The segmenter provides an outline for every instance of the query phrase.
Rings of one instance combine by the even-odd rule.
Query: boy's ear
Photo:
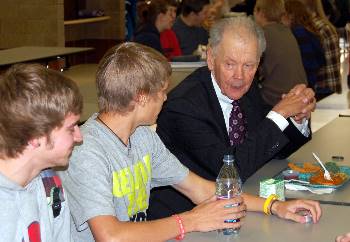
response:
[[[145,93],[141,93],[137,94],[135,101],[141,105],[143,106],[147,103],[148,97]]]
[[[35,138],[28,141],[28,146],[32,149],[33,149],[37,148],[41,146],[41,142],[40,142],[39,138]]]

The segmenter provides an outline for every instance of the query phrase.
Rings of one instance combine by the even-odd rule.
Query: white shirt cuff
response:
[[[289,124],[287,120],[281,115],[278,113],[274,111],[270,111],[267,115],[266,117],[273,121],[280,129],[282,131],[284,131],[287,127]],[[295,120],[291,118],[292,123],[293,123],[298,130],[306,137],[309,137],[310,133],[310,130],[308,126],[308,119],[303,119],[301,124],[295,122]]]
[[[278,113],[274,111],[270,111],[267,115],[266,117],[271,120],[279,127],[281,131],[284,131],[287,127],[289,124],[287,120],[281,115]]]
[[[308,126],[308,119],[305,118],[303,119],[301,124],[295,122],[295,121],[292,117],[291,120],[292,122],[296,127],[305,137],[309,137],[310,133],[310,130]]]

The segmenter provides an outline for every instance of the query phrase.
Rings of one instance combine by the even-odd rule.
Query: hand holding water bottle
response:
[[[241,222],[231,223],[224,222],[228,220],[234,219],[238,221],[246,215],[246,206],[244,202],[242,197],[238,196],[231,199],[223,200],[217,200],[216,196],[213,197],[205,201],[194,208],[191,211],[183,213],[184,219],[185,220],[192,224],[187,226],[193,227],[194,231],[199,231],[203,232],[212,231],[218,229],[237,229],[241,226]],[[240,204],[237,206],[229,206],[233,204]],[[190,217],[190,219],[186,220],[186,216]]]

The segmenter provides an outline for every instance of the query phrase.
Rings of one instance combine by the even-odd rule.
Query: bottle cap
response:
[[[297,171],[292,170],[288,169],[289,170],[284,170],[282,173],[285,180],[295,179],[299,179],[299,172]]]
[[[310,211],[308,210],[299,210],[301,211],[297,211],[297,215],[298,214],[304,217],[305,219],[305,223],[310,223],[314,220],[312,220],[312,215]]]
[[[234,156],[232,155],[224,155],[223,161],[226,162],[234,162]]]

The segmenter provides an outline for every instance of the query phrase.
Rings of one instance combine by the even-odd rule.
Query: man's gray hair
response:
[[[219,20],[214,24],[210,30],[209,36],[209,47],[211,47],[215,55],[216,54],[216,50],[218,46],[221,42],[225,31],[230,31],[234,34],[232,37],[236,36],[241,36],[241,30],[243,29],[253,36],[255,36],[258,42],[258,58],[260,58],[266,47],[266,42],[263,31],[255,22],[252,18],[244,16],[237,17],[225,18]]]

